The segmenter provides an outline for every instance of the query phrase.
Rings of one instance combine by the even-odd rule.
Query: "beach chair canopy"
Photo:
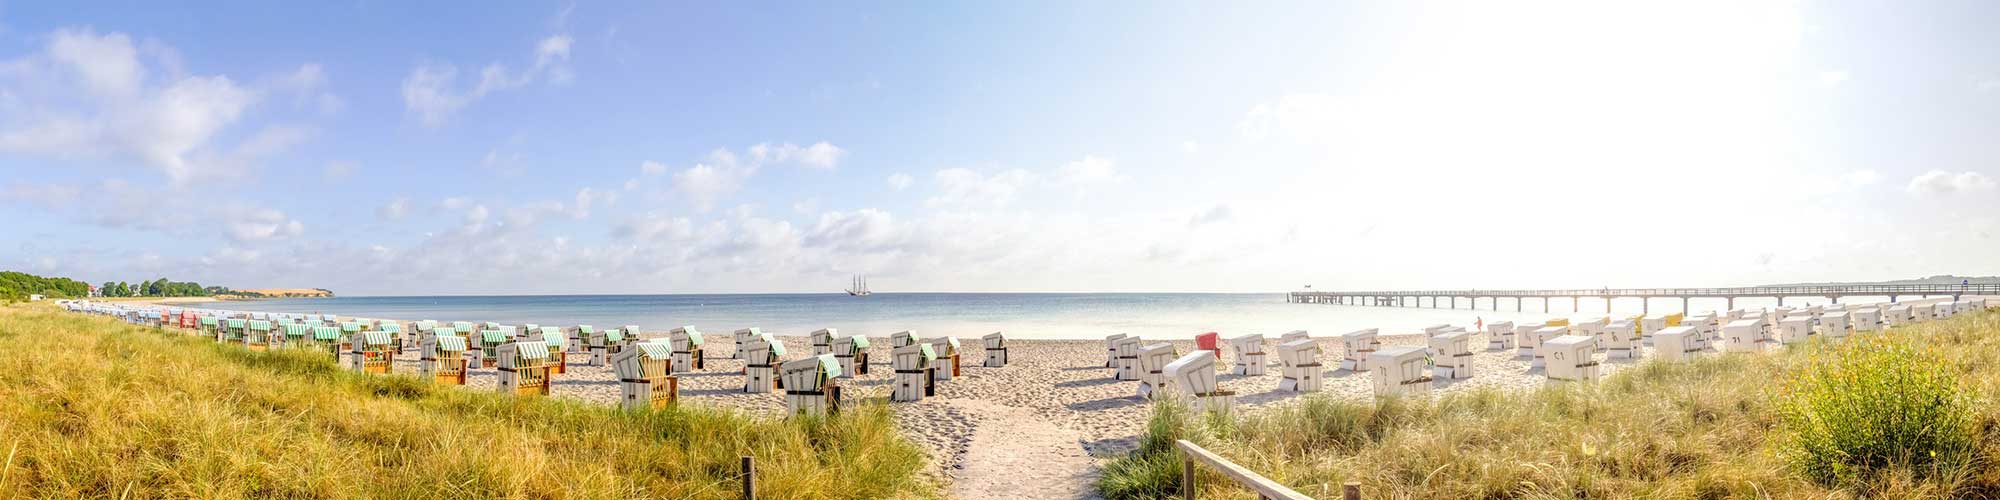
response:
[[[217,318],[210,316],[204,316],[198,319],[202,326],[216,326],[218,323]]]
[[[480,331],[481,337],[483,342],[490,345],[495,345],[505,343],[509,340],[504,331],[495,329],[488,329]]]
[[[401,333],[401,326],[394,322],[383,322],[379,324],[379,330],[388,333]]]
[[[348,321],[350,322],[343,322],[339,325],[341,331],[350,333],[359,331],[362,325],[358,322]]]
[[[576,327],[578,332],[585,335],[594,334],[596,329],[591,325],[579,325]]]
[[[465,351],[467,346],[464,338],[450,335],[440,335],[435,338],[437,345],[437,350],[443,352],[460,352]]]
[[[770,353],[773,356],[782,356],[786,355],[786,351],[783,342],[780,341],[771,334],[759,334],[758,337],[769,345]]]
[[[604,332],[604,337],[606,342],[622,342],[624,338],[623,332],[619,329],[611,329]]]
[[[546,359],[550,357],[550,352],[547,345],[543,342],[531,341],[526,342],[518,342],[514,343],[516,356],[520,359]]]
[[[456,328],[448,326],[438,326],[429,330],[436,336],[454,336],[460,333]]]
[[[253,320],[248,322],[247,329],[254,331],[263,331],[267,332],[272,329],[272,325],[269,321],[261,320]]]
[[[851,344],[854,350],[858,351],[870,347],[870,342],[865,336],[857,335],[845,337]]]
[[[363,333],[364,341],[370,345],[387,345],[391,343],[393,337],[389,332],[377,330]]]
[[[337,328],[325,326],[316,326],[312,327],[313,339],[321,341],[334,341],[338,339],[341,331]]]
[[[283,325],[285,335],[293,337],[303,337],[311,332],[309,325],[294,323],[288,323]]]
[[[930,343],[924,343],[913,344],[919,346],[924,359],[927,361],[933,361],[937,359],[937,355],[932,348]]]
[[[543,327],[541,333],[543,340],[552,348],[560,350],[566,348],[567,337],[559,328],[553,327]]]
[[[248,320],[233,318],[226,320],[226,327],[233,329],[238,329],[245,328]]]

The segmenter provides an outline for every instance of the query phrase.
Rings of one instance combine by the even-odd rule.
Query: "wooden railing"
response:
[[[1218,470],[1236,482],[1253,490],[1264,500],[1313,500],[1310,496],[1305,495],[1238,465],[1186,440],[1177,440],[1176,446],[1182,454],[1183,464],[1181,487],[1184,500],[1194,500],[1198,489],[1195,479],[1196,462],[1200,461]],[[1351,500],[1359,500],[1358,483],[1347,483],[1344,487],[1343,498]]]

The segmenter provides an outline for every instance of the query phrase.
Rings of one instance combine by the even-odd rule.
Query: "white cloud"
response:
[[[288,218],[285,213],[274,209],[253,207],[238,205],[227,205],[217,210],[228,233],[233,240],[246,243],[288,238],[303,235],[302,222]]]
[[[888,184],[895,190],[900,191],[907,188],[914,182],[914,178],[908,174],[899,172],[892,174],[886,179]]]
[[[1094,156],[1087,156],[1082,159],[1068,163],[1057,170],[1056,179],[1058,183],[1071,186],[1081,186],[1093,184],[1122,182],[1128,178],[1118,173],[1115,163],[1111,160]]]
[[[1818,73],[1818,81],[1820,85],[1828,87],[1838,86],[1849,80],[1850,76],[1849,72],[1842,70],[1829,70]]]
[[[803,167],[819,169],[831,169],[836,167],[838,163],[847,153],[844,149],[824,141],[801,147],[789,142],[776,145],[761,143],[750,147],[747,151],[749,157],[755,162],[786,163],[794,163]]]
[[[1198,227],[1211,224],[1222,223],[1231,221],[1234,217],[1234,213],[1230,206],[1226,204],[1216,204],[1193,216],[1189,221],[1188,227]]]
[[[408,215],[409,205],[409,197],[398,197],[380,207],[376,211],[378,218],[386,220],[400,220]]]
[[[290,73],[272,79],[267,85],[271,89],[291,93],[294,97],[295,106],[311,109],[327,114],[339,113],[345,106],[345,101],[328,90],[328,79],[322,66],[316,63],[307,63]]]
[[[1850,188],[1857,188],[1874,184],[1880,180],[1880,174],[1873,170],[1864,169],[1851,171],[1841,175],[1839,179],[1841,185]]]
[[[668,171],[668,167],[664,164],[656,161],[647,160],[642,162],[641,167],[641,171],[644,175],[651,176],[655,176],[664,174]]]
[[[938,187],[938,193],[926,201],[927,205],[935,206],[982,207],[1001,207],[1010,203],[1036,180],[1036,176],[1028,171],[1017,169],[1008,170],[989,176],[964,168],[951,168],[937,171],[933,177]]]
[[[1910,193],[1920,195],[1948,195],[1961,193],[1980,192],[1992,190],[1996,185],[1994,180],[1979,172],[1968,171],[1956,173],[1940,170],[1932,170],[1915,177],[1909,182],[1906,189]]]
[[[1977,82],[1976,87],[1982,91],[2000,91],[2000,78],[1988,78]]]
[[[575,77],[568,65],[573,40],[566,35],[559,34],[544,38],[536,44],[534,64],[527,70],[517,73],[511,72],[505,65],[493,63],[481,68],[479,82],[470,89],[457,89],[458,66],[447,63],[425,63],[418,66],[402,81],[401,92],[407,112],[417,117],[422,124],[431,127],[440,126],[462,108],[485,97],[493,92],[521,88],[542,79],[556,85],[566,83]]]
[[[55,31],[42,51],[11,61],[0,61],[0,95],[7,96],[9,112],[0,115],[0,152],[34,154],[69,160],[126,160],[158,170],[177,186],[199,179],[233,179],[252,173],[260,160],[280,153],[307,136],[308,127],[292,125],[268,126],[232,148],[215,145],[270,92],[324,80],[317,66],[309,65],[298,74],[247,87],[226,75],[188,76],[180,69],[179,55],[172,48],[150,40],[137,45],[124,33],[99,34],[87,29]],[[148,60],[161,69],[155,79],[148,67]]]
[[[509,177],[518,176],[526,173],[526,168],[523,157],[520,153],[502,153],[497,150],[491,150],[483,156],[480,163],[482,167],[493,171],[498,174]]]

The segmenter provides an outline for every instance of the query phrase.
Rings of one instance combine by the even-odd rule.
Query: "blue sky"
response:
[[[1895,5],[1828,3],[1274,3],[690,4],[3,3],[0,13],[0,267],[101,281],[168,277],[243,287],[320,286],[348,294],[826,291],[863,272],[882,290],[1285,290],[1310,282],[1321,288],[1707,285],[2000,273],[1992,250],[2000,223],[2000,51],[2000,8],[1984,2]]]

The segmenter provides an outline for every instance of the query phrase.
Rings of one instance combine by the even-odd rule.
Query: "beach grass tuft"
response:
[[[1221,419],[1192,417],[1170,404],[1156,405],[1140,450],[1107,463],[1098,488],[1109,499],[1182,498],[1178,455],[1157,443],[1187,438],[1252,470],[1317,498],[1339,497],[1343,482],[1358,481],[1369,498],[1974,498],[2000,496],[2000,471],[1991,466],[2000,453],[2000,408],[1992,404],[2000,386],[2000,314],[1982,312],[1838,340],[1820,338],[1773,353],[1710,354],[1682,363],[1647,360],[1594,384],[1556,384],[1525,391],[1484,388],[1415,399],[1350,400],[1312,394],[1295,403]],[[1198,475],[1199,498],[1254,498],[1252,493],[1209,471]]]
[[[885,404],[854,404],[835,417],[785,420],[693,405],[640,413],[564,399],[511,397],[467,388],[438,386],[403,375],[364,375],[341,370],[328,354],[300,351],[251,352],[170,330],[131,326],[111,319],[71,315],[40,305],[0,306],[0,446],[8,454],[0,474],[0,490],[29,497],[220,498],[738,498],[741,455],[755,456],[760,496],[771,498],[936,498],[943,495],[936,479],[925,476],[923,451],[898,433]]]

